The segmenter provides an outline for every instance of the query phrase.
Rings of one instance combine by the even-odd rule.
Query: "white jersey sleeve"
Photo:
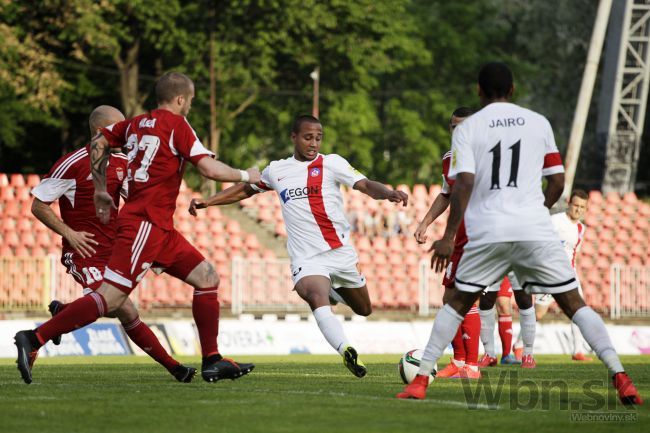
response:
[[[471,142],[472,130],[463,122],[455,128],[452,138],[452,151],[449,172],[449,179],[455,179],[457,174],[463,172],[475,174],[476,172],[476,162],[473,148]]]
[[[272,180],[271,175],[271,166],[269,165],[262,170],[260,183],[255,184],[251,184],[251,187],[257,192],[264,192],[269,191],[274,189]]]
[[[347,186],[352,187],[357,181],[367,178],[365,176],[349,164],[347,160],[339,155],[334,154],[330,154],[327,161],[334,174],[336,181]]]
[[[546,152],[544,160],[544,164],[542,172],[543,176],[548,176],[560,173],[564,173],[564,167],[562,163],[561,157],[555,141],[553,131],[550,123],[546,120],[545,143],[545,148]]]

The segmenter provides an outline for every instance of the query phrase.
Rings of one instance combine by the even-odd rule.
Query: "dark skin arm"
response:
[[[450,198],[450,215],[448,219],[446,228],[442,239],[434,242],[430,250],[433,253],[431,261],[431,265],[437,273],[443,271],[447,265],[453,252],[455,235],[463,219],[473,188],[475,175],[471,173],[458,173]]]
[[[190,214],[196,217],[197,215],[196,209],[204,209],[210,206],[224,205],[238,202],[258,193],[247,183],[239,183],[218,193],[207,199],[192,199],[188,210]]]
[[[547,186],[544,192],[545,199],[544,206],[551,209],[554,204],[559,200],[563,192],[565,179],[564,173],[558,173],[546,177],[547,181]]]
[[[408,195],[402,191],[392,190],[388,188],[384,185],[378,182],[367,179],[363,179],[358,181],[353,185],[353,189],[357,190],[371,197],[376,200],[380,200],[385,199],[397,203],[403,203],[403,206],[407,206],[408,200]]]

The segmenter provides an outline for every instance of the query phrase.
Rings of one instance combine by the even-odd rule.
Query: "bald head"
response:
[[[121,121],[125,119],[124,115],[117,109],[111,106],[106,105],[102,105],[95,108],[91,113],[89,119],[89,124],[91,136],[94,136],[100,128],[106,127],[113,124]]]

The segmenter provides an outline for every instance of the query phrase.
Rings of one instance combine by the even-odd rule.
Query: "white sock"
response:
[[[463,360],[457,360],[453,358],[452,357],[452,361],[457,367],[461,367],[465,366],[465,361]]]
[[[535,308],[533,305],[531,308],[525,309],[519,311],[521,328],[520,335],[523,341],[524,348],[523,355],[532,355],[536,331],[536,319]]]
[[[463,318],[450,306],[446,303],[437,315],[436,315],[430,337],[426,347],[420,364],[419,375],[429,376],[438,360],[442,355],[444,350],[450,343],[454,337]]]
[[[325,338],[334,349],[342,355],[345,349],[349,344],[341,323],[334,315],[330,306],[323,306],[313,310],[313,314],[320,329]]]
[[[519,348],[523,348],[524,345],[523,344],[522,334],[521,329],[513,346],[513,347],[519,349]]]
[[[585,342],[579,328],[575,323],[571,322],[571,329],[573,338],[573,342],[574,346],[573,354],[583,353],[584,351]]]
[[[602,318],[589,307],[585,306],[576,311],[572,319],[574,323],[578,326],[585,339],[593,349],[597,355],[613,374],[624,371],[623,367],[611,341]]]
[[[479,313],[481,321],[481,328],[480,335],[484,348],[485,354],[496,358],[494,332],[496,322],[495,313],[495,308],[494,306],[489,310],[485,310],[479,309]]]

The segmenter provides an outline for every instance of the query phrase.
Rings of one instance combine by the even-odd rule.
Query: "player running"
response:
[[[97,217],[104,224],[110,223],[111,209],[115,209],[114,197],[107,191],[107,167],[110,157],[110,148],[124,147],[128,152],[128,164],[129,196],[117,219],[117,237],[104,271],[104,280],[96,291],[74,301],[58,314],[35,330],[19,331],[15,337],[18,354],[17,364],[24,382],[31,383],[32,376],[28,361],[28,355],[54,337],[84,326],[118,309],[152,266],[161,268],[169,274],[186,282],[194,287],[192,310],[202,349],[202,378],[209,382],[225,379],[235,379],[250,372],[254,368],[254,364],[239,364],[220,355],[217,344],[219,317],[218,287],[219,278],[214,268],[173,226],[173,215],[186,161],[191,161],[203,176],[214,180],[229,181],[260,182],[258,169],[236,170],[214,159],[214,155],[204,147],[186,120],[194,95],[194,84],[188,77],[180,73],[170,72],[158,79],[155,86],[158,108],[149,112],[101,129],[102,133],[91,142],[90,161],[93,181],[95,186],[94,199]]]
[[[523,368],[531,369],[537,367],[533,356],[533,352],[536,329],[536,322],[535,309],[531,295],[525,292],[519,283],[514,272],[509,272],[506,277],[487,288],[480,300],[479,309],[481,320],[481,339],[486,352],[479,362],[479,367],[494,367],[497,363],[494,334],[495,322],[495,302],[498,316],[498,326],[502,347],[502,355],[500,363],[504,365],[519,365]],[[513,334],[512,327],[512,310],[511,299],[513,294],[519,309],[522,344],[522,356],[520,360],[511,351]]]
[[[574,271],[576,270],[576,259],[582,245],[586,229],[585,225],[580,221],[586,211],[588,202],[588,196],[585,191],[577,189],[572,192],[569,201],[568,207],[566,211],[552,215],[551,220],[560,239]],[[586,344],[578,327],[574,322],[571,322],[571,328],[573,339],[573,351],[572,360],[577,361],[591,361],[592,358],[584,355],[583,351]],[[552,296],[546,294],[536,295],[535,309],[537,320],[541,320],[547,312],[553,301]],[[582,289],[576,272],[576,278],[578,281],[578,290],[583,297]],[[520,339],[518,337],[514,350],[516,352],[520,344]]]
[[[547,293],[552,295],[564,313],[578,325],[585,338],[613,375],[613,383],[623,404],[642,404],[642,399],[625,371],[613,346],[601,317],[585,304],[579,292],[576,278],[551,222],[549,210],[563,192],[564,170],[549,121],[539,114],[508,102],[514,91],[511,71],[503,63],[488,63],[480,70],[478,82],[482,109],[463,122],[453,133],[450,177],[457,179],[451,196],[451,212],[443,238],[433,243],[437,270],[443,270],[453,252],[454,237],[464,216],[469,240],[458,266],[454,296],[438,313],[416,378],[396,398],[425,399],[429,376],[434,365],[455,334],[462,320],[481,292],[510,271],[514,271],[523,288],[532,293]],[[546,190],[542,193],[542,175],[548,179]]]
[[[478,368],[478,360],[479,338],[481,327],[477,306],[472,306],[459,327],[457,333],[452,341],[453,357],[450,363],[444,368],[437,372],[436,378],[463,378],[476,379],[480,378],[480,372]],[[451,159],[451,152],[447,152],[444,156],[442,162],[442,176],[443,186],[441,191],[432,204],[428,212],[418,226],[414,234],[418,243],[425,243],[427,239],[426,230],[449,206],[449,197],[454,181],[448,177],[449,167]],[[457,266],[463,251],[463,247],[468,242],[464,226],[462,222],[455,237],[454,253],[444,275],[443,282],[445,289],[443,296],[443,304],[448,302],[454,291],[454,279]],[[450,134],[464,120],[472,114],[472,110],[466,107],[459,107],[453,112],[449,122],[449,128]]]
[[[287,246],[291,261],[291,268],[295,292],[310,305],[319,328],[328,342],[343,358],[344,365],[357,377],[364,377],[367,371],[357,352],[350,344],[339,321],[331,311],[330,297],[351,307],[355,313],[364,316],[370,315],[372,310],[365,278],[357,268],[358,257],[353,247],[349,244],[350,226],[344,215],[340,185],[345,184],[378,200],[386,199],[392,202],[407,204],[408,197],[404,192],[387,189],[383,184],[368,179],[356,170],[343,158],[336,154],[319,154],[323,134],[321,122],[313,116],[303,115],[296,118],[292,127],[291,139],[294,145],[293,157],[272,162],[263,170],[261,182],[254,184],[238,184],[223,191],[206,200],[193,200],[188,211],[196,217],[196,210],[215,205],[223,205],[238,202],[260,192],[275,190],[281,202],[283,216],[288,236]]]
[[[61,263],[67,268],[67,272],[82,286],[84,296],[100,287],[105,266],[109,258],[116,235],[117,210],[111,209],[109,224],[103,224],[96,218],[93,200],[94,186],[90,175],[89,144],[60,158],[43,179],[31,192],[34,197],[32,204],[32,212],[36,218],[63,238]],[[128,298],[114,314],[120,321],[125,332],[134,343],[167,369],[180,382],[191,382],[197,369],[183,366],[168,354],[149,327],[141,321],[133,303]],[[127,157],[121,153],[111,153],[108,163],[106,175],[107,192],[112,196],[115,203],[119,203],[120,195],[126,199],[128,193],[127,170]],[[114,107],[103,105],[94,109],[89,118],[91,136],[95,136],[102,128],[124,120],[122,113]],[[65,309],[66,305],[54,300],[49,306],[49,311],[54,315]],[[62,219],[58,218],[50,206],[58,200]],[[30,365],[35,361],[38,351],[30,353]],[[53,338],[54,344],[60,344],[60,336]]]

